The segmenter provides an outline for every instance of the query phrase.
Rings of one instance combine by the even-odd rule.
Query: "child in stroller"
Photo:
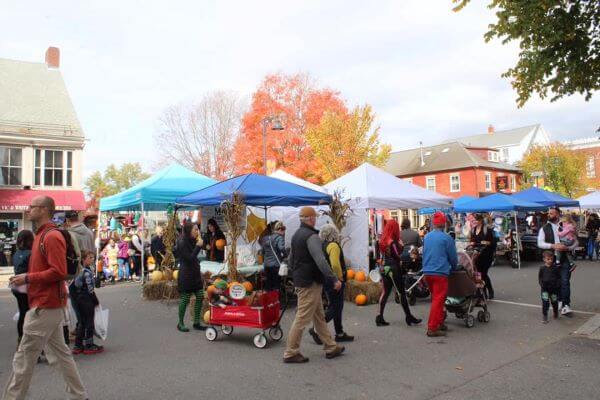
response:
[[[420,249],[415,246],[411,246],[404,250],[402,257],[402,266],[406,269],[405,280],[406,293],[410,305],[415,305],[418,298],[427,298],[430,296],[430,292],[424,279],[421,271],[422,267],[422,257],[420,251]],[[400,298],[397,292],[395,296],[396,303],[400,304]]]
[[[485,285],[481,279],[479,273],[475,270],[473,260],[466,251],[458,252],[459,270],[451,273],[449,278],[447,299],[445,304],[447,312],[454,313],[457,318],[463,320],[468,328],[474,327],[475,317],[471,314],[475,308],[481,308],[477,315],[478,322],[489,322],[491,317],[487,307],[487,299],[484,290]]]

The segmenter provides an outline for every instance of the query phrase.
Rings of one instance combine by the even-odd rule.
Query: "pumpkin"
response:
[[[175,270],[174,272],[173,270],[173,280],[178,280],[178,278],[179,270]]]
[[[242,284],[246,290],[247,295],[253,291],[253,286],[251,282],[247,281],[246,281],[242,283]]]
[[[218,239],[215,243],[216,248],[220,251],[223,250],[227,243],[226,244],[226,240],[222,239]]]
[[[236,281],[232,281],[234,282],[230,282],[228,285],[228,288],[230,288],[234,285],[240,285],[240,283]]]
[[[213,284],[214,285],[209,285],[206,290],[207,296],[210,297],[215,293],[217,289],[215,285]]]
[[[157,270],[155,271],[153,271],[151,275],[151,281],[155,282],[162,281],[164,277],[162,272]]]
[[[362,271],[357,271],[355,275],[355,280],[361,282],[367,281],[366,280],[366,274]]]
[[[210,320],[210,310],[207,310],[204,314],[203,318],[204,322],[208,324]]]
[[[367,302],[367,296],[363,294],[360,294],[355,297],[355,301],[356,305],[365,305]]]
[[[346,276],[347,280],[351,280],[354,279],[356,274],[354,270],[352,269],[348,269],[346,272]]]

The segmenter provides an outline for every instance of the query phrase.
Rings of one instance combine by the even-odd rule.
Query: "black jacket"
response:
[[[195,292],[203,288],[203,285],[198,257],[201,248],[187,238],[182,237],[178,240],[177,245],[176,252],[180,265],[178,277],[178,288],[179,292]]]
[[[543,290],[559,290],[561,282],[560,270],[558,266],[552,265],[551,267],[541,266],[538,275],[538,279],[540,286]]]
[[[292,274],[295,287],[309,287],[314,283],[323,284],[326,280],[333,282],[337,281],[323,252],[322,242],[319,238],[317,230],[308,225],[301,223],[300,227],[295,233],[292,238],[291,245],[291,252],[288,258],[290,270]]]

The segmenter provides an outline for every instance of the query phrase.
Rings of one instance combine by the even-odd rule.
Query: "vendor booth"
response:
[[[570,199],[559,194],[534,187],[513,194],[512,197],[521,200],[536,203],[548,207],[552,206],[563,207],[578,207],[580,204],[578,200]]]
[[[578,198],[579,204],[582,209],[590,210],[596,210],[600,209],[600,191],[596,191]]]
[[[140,211],[142,214],[142,227],[143,225],[143,214],[147,211],[165,211],[169,206],[174,205],[176,198],[189,193],[193,190],[203,188],[214,184],[216,181],[203,175],[196,173],[177,164],[173,164],[161,170],[149,178],[130,188],[122,192],[115,195],[100,199],[100,213],[111,211]],[[144,248],[144,235],[140,235],[142,242],[142,247]],[[142,267],[144,264],[144,252],[142,252]],[[143,272],[144,268],[142,268],[142,282],[143,280]]]

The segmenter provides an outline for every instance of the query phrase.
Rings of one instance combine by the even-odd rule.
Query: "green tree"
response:
[[[513,87],[518,94],[517,103],[520,108],[527,102],[533,93],[537,93],[542,99],[550,95],[552,101],[577,93],[583,94],[588,101],[594,92],[600,88],[600,0],[491,0],[488,7],[496,11],[497,22],[489,25],[489,31],[484,35],[486,43],[495,38],[501,39],[503,44],[516,40],[520,46],[519,58],[515,66],[507,70],[502,76],[511,79]],[[454,10],[459,11],[468,4],[471,0],[452,0],[456,5]]]
[[[308,129],[306,139],[317,161],[318,176],[326,183],[339,177],[359,166],[365,162],[381,167],[386,163],[390,156],[391,146],[380,142],[379,127],[373,127],[375,116],[370,105],[366,105],[362,107],[356,107],[349,113],[343,112],[325,112],[318,125]]]
[[[112,164],[107,167],[104,173],[96,171],[86,179],[85,184],[86,188],[89,192],[92,199],[99,199],[103,197],[107,197],[125,190],[146,179],[150,176],[148,173],[143,172],[141,165],[138,163],[126,163],[118,167]]]
[[[520,165],[524,174],[525,186],[532,186],[536,181],[533,175],[540,172],[542,173],[542,183],[538,179],[538,184],[549,188],[554,191],[571,198],[575,197],[584,193],[587,186],[588,180],[585,173],[586,169],[586,157],[583,153],[574,151],[559,143],[553,143],[547,146],[535,146],[525,155]]]

